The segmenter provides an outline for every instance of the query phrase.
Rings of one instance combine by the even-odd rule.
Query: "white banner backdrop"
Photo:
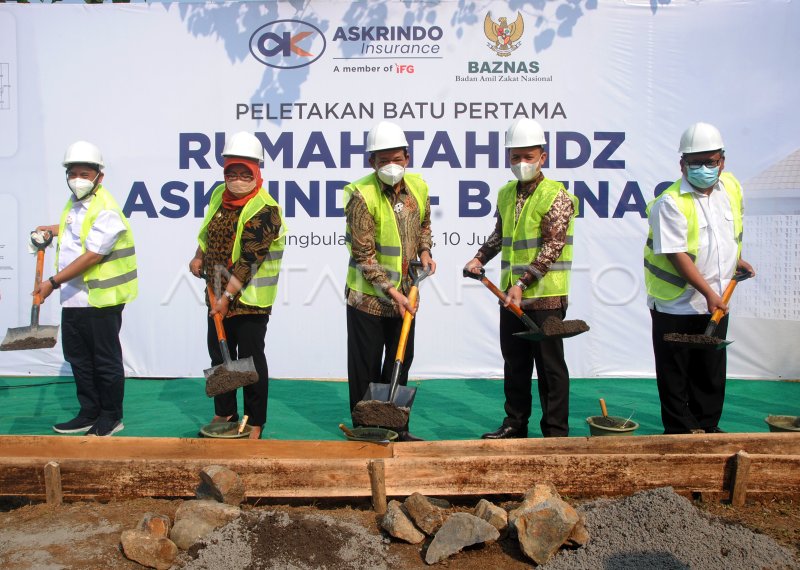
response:
[[[549,136],[547,176],[564,182],[580,199],[582,213],[576,224],[573,282],[568,317],[588,321],[591,332],[565,341],[568,363],[573,377],[652,376],[654,372],[642,271],[646,202],[679,175],[677,145],[684,127],[700,119],[717,125],[726,141],[727,167],[749,188],[800,147],[799,3],[774,0],[733,1],[550,1],[409,3],[396,1],[98,5],[0,5],[0,165],[4,222],[0,246],[0,332],[29,323],[34,258],[26,253],[27,232],[39,224],[55,223],[69,194],[60,163],[66,145],[80,138],[99,145],[107,163],[105,183],[129,217],[136,238],[141,296],[124,311],[122,336],[126,370],[131,376],[199,376],[208,364],[202,285],[187,270],[210,189],[221,179],[220,153],[226,134],[251,130],[265,143],[265,183],[283,207],[291,233],[266,344],[272,377],[346,377],[344,283],[347,262],[341,188],[368,171],[363,142],[368,128],[384,118],[398,123],[409,133],[413,171],[422,174],[431,187],[437,273],[422,284],[413,377],[502,377],[497,335],[498,307],[490,292],[460,272],[493,227],[496,190],[512,176],[505,163],[503,132],[516,116],[540,120]],[[744,257],[756,267],[768,263],[768,274],[742,284],[733,300],[729,376],[757,378],[800,377],[798,308],[785,309],[798,292],[798,216],[779,208],[781,231],[769,231],[770,217],[747,218],[761,229],[745,236]],[[54,349],[0,353],[0,375],[69,375],[58,344]],[[43,306],[41,323],[58,324],[61,312],[56,295]],[[783,188],[795,192],[800,185],[796,169]],[[499,258],[490,263],[489,278],[499,281]],[[48,250],[46,276],[51,270],[54,250]]]

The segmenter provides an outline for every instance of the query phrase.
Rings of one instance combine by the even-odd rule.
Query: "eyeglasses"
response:
[[[719,158],[717,159],[695,160],[686,160],[685,163],[689,169],[698,169],[704,166],[708,168],[716,168],[721,162],[724,158]]]
[[[225,181],[229,182],[233,182],[239,180],[243,182],[251,182],[255,179],[251,174],[247,173],[238,174],[234,173],[225,173],[224,175]]]

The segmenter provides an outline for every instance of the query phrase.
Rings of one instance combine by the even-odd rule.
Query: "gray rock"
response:
[[[177,555],[178,551],[176,544],[166,537],[155,537],[146,530],[135,529],[122,531],[121,542],[124,554],[129,559],[149,568],[155,568],[161,570],[168,570],[172,565]]]
[[[502,508],[497,506],[485,499],[481,499],[475,508],[473,514],[477,517],[488,522],[498,530],[501,534],[507,530],[508,526],[508,513]]]
[[[210,524],[213,528],[217,528],[226,524],[240,515],[241,511],[239,507],[208,500],[191,500],[182,502],[176,511],[175,520],[175,524],[182,519],[187,518],[192,518],[202,520]]]
[[[548,500],[553,499],[562,500],[554,485],[549,482],[535,484],[533,488],[526,493],[521,504],[515,509],[511,510],[508,514],[508,523],[509,531],[512,536],[516,536],[517,532],[516,523],[516,519],[522,514],[534,511],[538,505]]]
[[[236,506],[240,505],[244,501],[245,495],[245,489],[242,481],[238,474],[224,466],[216,465],[212,465],[204,468],[200,471],[201,484],[196,491],[197,498],[201,498],[211,497],[220,502]]]
[[[216,530],[214,526],[203,520],[196,518],[183,518],[175,523],[170,533],[170,538],[179,549],[186,550],[210,533]]]
[[[428,535],[431,536],[439,530],[444,522],[445,516],[444,511],[430,502],[428,498],[418,493],[414,493],[405,499],[403,504],[410,517],[420,529]]]
[[[146,513],[142,518],[137,525],[137,530],[141,530],[157,538],[162,537],[168,537],[171,526],[171,522],[168,516],[154,513]]]
[[[552,498],[540,503],[528,511],[521,514],[515,521],[519,543],[524,554],[539,564],[544,564],[565,542],[570,536],[579,519],[576,511],[570,505],[559,499]]]
[[[416,544],[421,542],[425,539],[425,535],[416,528],[411,520],[405,513],[401,504],[395,500],[391,500],[387,506],[387,510],[381,521],[381,527],[394,537],[412,544]]]
[[[449,517],[436,534],[428,548],[425,557],[426,564],[435,564],[448,557],[471,545],[497,540],[499,536],[498,530],[486,521],[468,513],[455,513]]]

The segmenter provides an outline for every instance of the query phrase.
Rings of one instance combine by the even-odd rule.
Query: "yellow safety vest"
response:
[[[92,197],[81,227],[80,236],[82,253],[86,252],[85,246],[88,235],[98,216],[102,211],[109,210],[116,212],[127,229],[120,234],[111,252],[99,262],[84,272],[83,279],[88,289],[88,301],[91,306],[99,308],[123,304],[134,300],[138,293],[138,281],[134,242],[131,228],[127,219],[122,212],[114,197],[100,184]],[[66,222],[67,216],[74,203],[70,198],[62,212],[59,227],[56,256],[56,269],[58,269],[58,260],[63,236],[66,230]]]
[[[535,282],[523,292],[523,298],[535,298],[567,295],[569,291],[574,239],[574,219],[578,212],[578,202],[576,197],[568,193],[562,183],[545,178],[526,200],[518,220],[515,220],[517,181],[511,181],[499,190],[497,206],[502,222],[501,288],[507,289],[524,274],[541,249],[541,221],[550,209],[559,192],[564,191],[573,203],[574,211],[568,225],[566,243],[560,255],[543,277]]]
[[[665,254],[655,254],[653,247],[653,235],[651,226],[644,249],[645,286],[649,295],[662,300],[673,300],[684,292],[688,284]],[[687,253],[693,262],[696,259],[699,247],[699,228],[693,192],[680,193],[682,180],[678,179],[658,197],[649,203],[646,210],[649,217],[653,204],[667,196],[671,196],[679,209],[687,221]],[[734,224],[734,238],[738,243],[737,258],[741,253],[743,223],[742,194],[740,182],[731,174],[724,172],[719,176],[730,201]]]
[[[383,191],[378,176],[374,172],[344,187],[344,203],[346,207],[355,191],[358,190],[375,222],[375,244],[377,261],[386,272],[390,281],[399,289],[402,278],[402,245],[394,211],[389,199]],[[376,290],[370,282],[363,278],[363,274],[352,256],[351,244],[352,238],[350,228],[348,224],[345,239],[350,256],[347,277],[347,286],[352,290],[375,296],[385,296],[382,291]],[[404,180],[406,187],[418,203],[420,224],[424,219],[428,195],[428,186],[418,174],[405,173]]]
[[[285,247],[285,237],[287,229],[280,207],[265,189],[261,188],[256,195],[245,204],[237,222],[236,233],[231,258],[232,262],[236,263],[241,255],[241,237],[246,223],[266,206],[277,207],[281,218],[281,228],[279,236],[272,242],[266,256],[249,282],[245,285],[241,291],[240,301],[245,304],[264,308],[272,306],[277,296],[277,286],[281,264]],[[221,206],[225,187],[224,183],[217,186],[213,191],[209,203],[209,207],[204,219],[198,236],[198,240],[201,250],[205,253],[207,246],[207,229],[211,220]]]

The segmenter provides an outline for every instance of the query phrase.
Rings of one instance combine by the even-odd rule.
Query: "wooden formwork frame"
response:
[[[378,511],[390,496],[404,497],[416,492],[432,496],[523,494],[538,482],[549,481],[564,495],[583,497],[627,495],[640,490],[668,486],[684,496],[696,493],[743,502],[746,497],[800,497],[800,433],[765,433],[499,440],[438,441],[386,444],[340,441],[267,441],[124,437],[0,436],[0,495],[55,501],[95,498],[103,500],[139,497],[194,497],[201,468],[214,464],[227,466],[242,477],[249,498],[305,499],[372,497]]]

